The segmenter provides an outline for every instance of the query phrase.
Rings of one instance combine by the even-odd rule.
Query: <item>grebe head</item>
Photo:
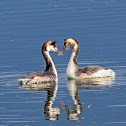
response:
[[[67,38],[69,39],[64,39],[64,46],[62,50],[60,51],[60,55],[62,55],[64,51],[69,50],[67,49],[72,49],[73,51],[77,50],[78,47],[79,49],[79,44],[76,40],[72,38]]]
[[[57,42],[55,41],[48,41],[44,43],[42,47],[42,51],[46,51],[51,52],[49,51],[58,52],[60,51],[57,49],[57,44],[56,46]]]

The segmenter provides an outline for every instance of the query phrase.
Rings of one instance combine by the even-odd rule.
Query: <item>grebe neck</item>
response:
[[[57,78],[57,72],[54,64],[50,55],[48,51],[42,51],[43,56],[45,59],[46,63],[46,67],[45,71],[48,71],[54,73],[54,74]]]
[[[79,47],[77,47],[77,48],[72,50],[72,52],[68,65],[67,70],[67,74],[68,78],[75,78],[76,73],[78,70],[77,59],[79,51]]]

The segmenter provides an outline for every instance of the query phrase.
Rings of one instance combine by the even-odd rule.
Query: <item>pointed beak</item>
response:
[[[60,55],[61,55],[61,52],[56,48],[55,47],[55,52],[59,53],[57,54]]]
[[[56,48],[55,49],[55,50],[58,54],[59,50]]]
[[[63,54],[66,50],[65,46],[61,51],[60,50],[58,54],[60,55],[64,55]]]
[[[59,50],[59,55],[64,55],[62,54],[66,51],[66,47],[65,44],[63,48],[60,52]],[[64,39],[64,41],[65,43],[67,39]]]

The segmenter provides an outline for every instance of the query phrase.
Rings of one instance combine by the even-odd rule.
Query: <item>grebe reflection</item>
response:
[[[42,90],[47,91],[47,98],[45,102],[44,109],[45,119],[48,120],[59,120],[60,118],[61,113],[61,109],[65,109],[66,111],[68,121],[69,120],[79,120],[81,119],[81,115],[83,112],[83,107],[89,108],[93,106],[88,105],[87,107],[85,106],[81,103],[81,99],[79,97],[79,90],[84,89],[84,90],[89,89],[105,88],[105,87],[113,84],[114,83],[114,79],[112,78],[98,78],[96,79],[80,79],[82,80],[76,79],[78,80],[72,79],[68,79],[67,82],[67,86],[71,99],[72,97],[73,102],[69,102],[72,104],[65,104],[65,98],[64,100],[63,98],[64,102],[58,101],[62,103],[57,106],[53,106],[54,104],[57,92],[58,84],[54,83],[50,83],[34,84],[26,84],[20,85],[20,88],[23,89],[30,91],[30,93],[36,93],[42,91]],[[83,95],[84,97],[84,94]]]
[[[57,85],[53,88],[49,88],[51,89],[47,91],[47,101],[45,101],[44,111],[45,117],[46,115],[46,120],[59,120],[60,111],[60,107],[58,106],[52,107],[54,106],[52,106],[56,96],[57,90]]]
[[[74,104],[75,105],[67,105],[66,109],[67,113],[67,119],[70,120],[78,120],[81,118],[77,117],[77,116],[82,113],[82,106],[79,99],[78,95],[78,91],[79,85],[77,84],[77,80],[69,79],[67,81],[67,86],[71,97],[72,97]]]
[[[41,90],[46,91],[47,91],[47,100],[45,102],[44,108],[45,120],[59,120],[60,111],[60,107],[58,106],[53,107],[53,103],[55,100],[58,86],[59,85],[55,83],[57,82],[53,82],[51,83],[34,84],[21,84],[19,85],[21,89],[26,90],[31,92],[29,93],[37,93],[37,91],[43,91]]]
[[[104,88],[109,85],[113,85],[111,84],[115,81],[114,80],[113,78],[97,78],[92,79],[79,79],[81,80],[77,79],[78,80],[72,79],[68,79],[67,84],[68,89],[71,97],[72,97],[74,104],[75,105],[66,105],[67,117],[68,120],[78,120],[82,118],[78,117],[81,113],[82,115],[82,105],[79,98],[78,93],[79,89],[89,89]],[[86,108],[89,108],[90,104],[89,106]]]

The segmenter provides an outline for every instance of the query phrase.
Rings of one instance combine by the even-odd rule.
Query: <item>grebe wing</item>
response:
[[[80,68],[79,67],[79,72],[84,73],[90,73],[88,74],[94,73],[100,70],[108,70],[105,68],[100,66],[94,65],[90,65],[92,66],[87,66]]]
[[[47,77],[51,76],[55,76],[53,73],[46,71],[42,72],[33,72],[28,74],[21,78],[22,79],[33,79],[35,77],[46,77],[47,75]]]

